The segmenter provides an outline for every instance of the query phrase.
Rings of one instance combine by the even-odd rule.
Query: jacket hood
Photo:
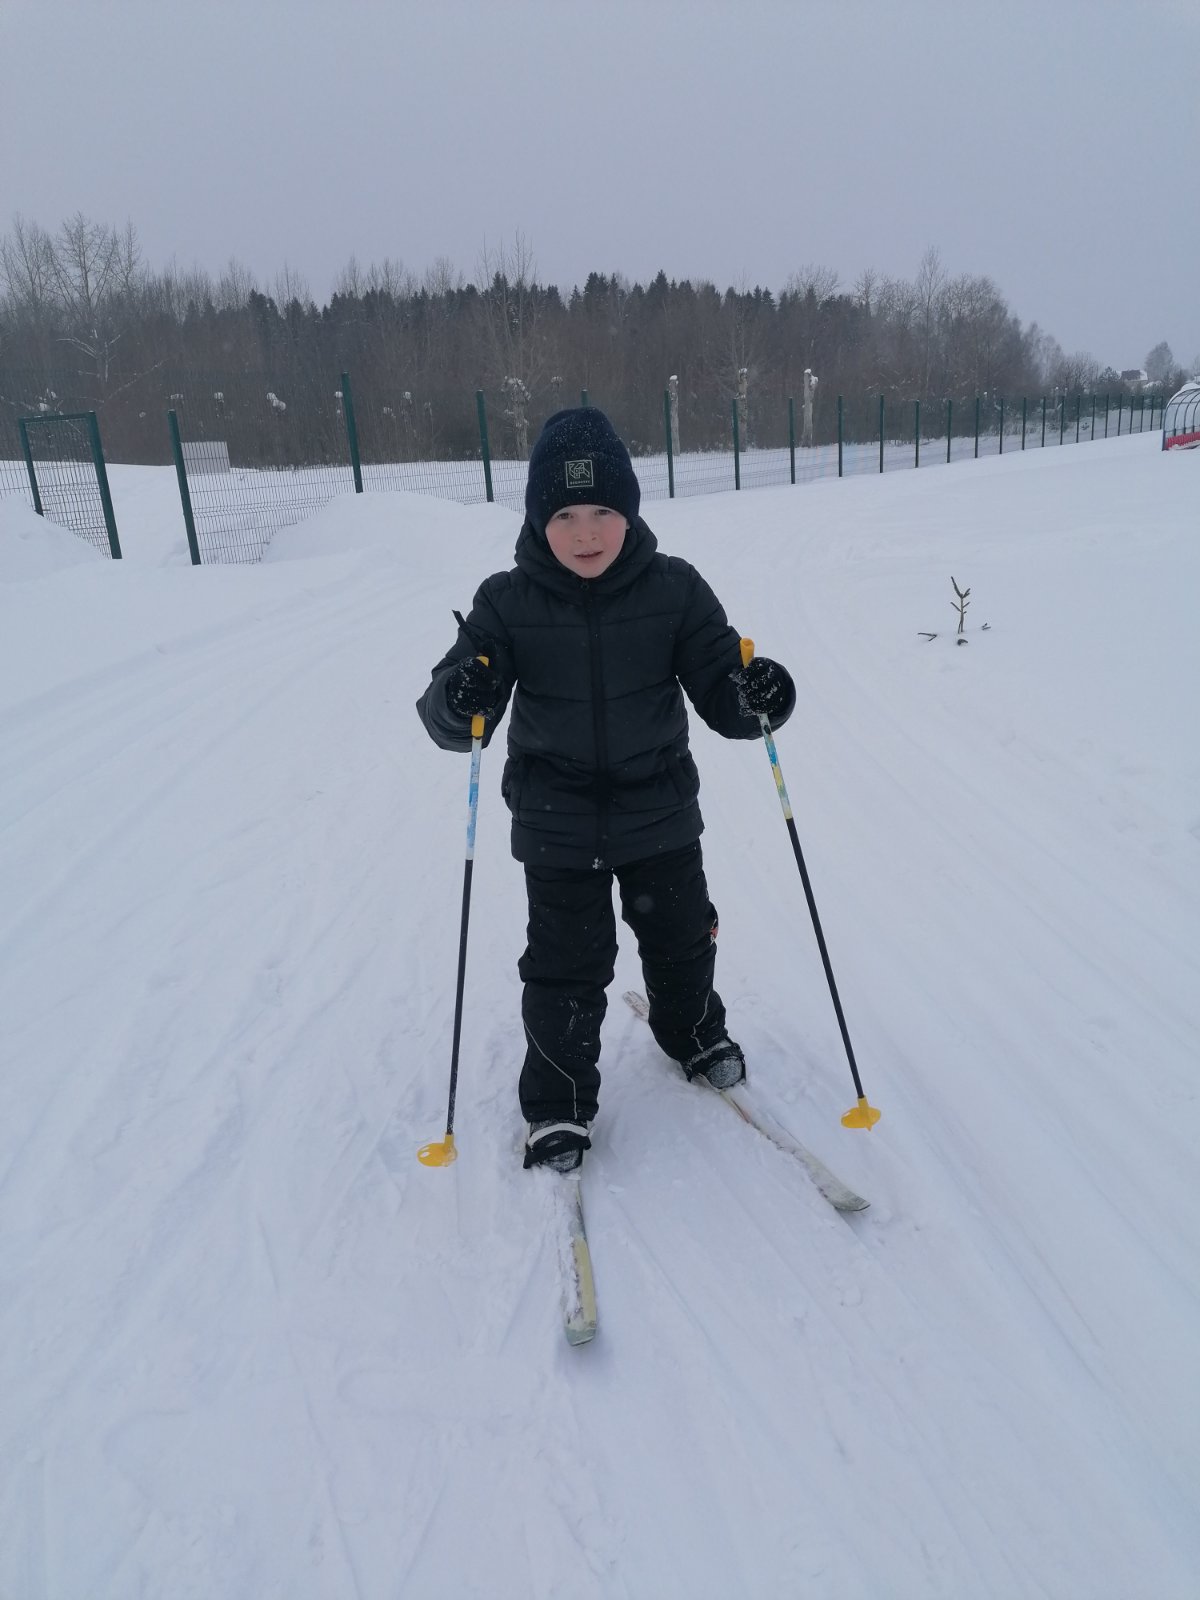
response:
[[[522,527],[515,548],[516,567],[541,586],[568,600],[581,603],[587,593],[605,596],[622,592],[646,569],[657,550],[657,539],[644,521],[638,516],[630,525],[620,552],[610,567],[598,577],[589,579],[580,577],[561,564],[551,550],[544,534],[539,533],[528,519]]]

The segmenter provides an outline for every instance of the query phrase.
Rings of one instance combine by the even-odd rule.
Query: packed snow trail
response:
[[[695,730],[710,881],[721,916],[720,984],[764,1104],[873,1201],[861,1218],[835,1216],[792,1161],[672,1072],[618,994],[641,981],[627,933],[605,1030],[603,1107],[584,1181],[602,1327],[594,1345],[566,1348],[545,1205],[520,1166],[518,982],[525,904],[498,789],[503,737],[484,756],[454,1167],[424,1170],[414,1151],[444,1128],[467,766],[428,743],[412,706],[478,579],[509,561],[515,519],[398,495],[344,500],[281,538],[261,570],[191,572],[156,523],[129,521],[125,570],[85,560],[41,527],[42,574],[5,582],[5,556],[30,530],[0,501],[0,738],[0,1460],[0,1594],[32,1600],[263,1596],[808,1596],[1191,1600],[1200,1568],[1193,1361],[1197,1311],[1198,784],[1195,508],[1200,458],[1166,460],[1138,439],[1040,458],[646,508],[663,545],[696,561],[744,630],[796,672],[801,703],[779,749],[866,1090],[885,1118],[870,1136],[840,1130],[852,1088],[764,752]],[[949,617],[950,572],[974,589],[969,647],[916,637]],[[155,473],[114,470],[114,495],[156,504]]]

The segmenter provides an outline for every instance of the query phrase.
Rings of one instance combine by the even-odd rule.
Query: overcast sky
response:
[[[440,256],[475,278],[482,250],[526,236],[542,279],[568,289],[594,269],[645,282],[656,273],[778,290],[807,262],[831,267],[848,288],[864,268],[911,279],[927,246],[936,245],[947,270],[991,275],[1018,317],[1118,368],[1136,366],[1162,338],[1184,366],[1200,354],[1200,0],[722,0],[389,0],[0,0],[0,233],[17,212],[52,229],[77,210],[103,222],[134,222],[148,263],[220,268],[236,256],[268,287],[286,262],[322,302],[352,253],[364,265],[390,256],[419,273]]]

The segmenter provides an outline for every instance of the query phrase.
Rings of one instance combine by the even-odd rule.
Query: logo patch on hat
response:
[[[582,488],[594,488],[593,462],[590,457],[576,460],[569,460],[565,462],[565,476],[567,488],[572,490]]]

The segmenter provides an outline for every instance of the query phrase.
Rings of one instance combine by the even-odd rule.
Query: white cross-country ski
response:
[[[845,1184],[812,1152],[801,1143],[769,1113],[756,1104],[743,1083],[727,1091],[710,1090],[732,1107],[739,1117],[779,1149],[797,1160],[822,1196],[838,1211],[846,1213],[859,1212],[868,1208],[869,1201]],[[633,990],[625,992],[623,997],[634,1013],[643,1021],[648,1021],[649,1009],[645,995]]]
[[[550,1188],[553,1208],[553,1227],[561,1288],[564,1331],[570,1345],[585,1345],[595,1337],[598,1325],[596,1296],[590,1252],[584,1220],[581,1173],[561,1174],[546,1170],[545,1181]]]

